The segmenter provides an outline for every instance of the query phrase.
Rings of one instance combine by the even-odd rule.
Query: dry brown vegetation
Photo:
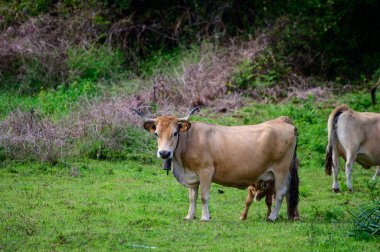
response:
[[[300,77],[293,73],[286,77],[282,85],[245,89],[229,89],[227,83],[230,83],[237,66],[245,59],[254,62],[257,56],[268,48],[268,34],[262,33],[255,38],[247,42],[230,42],[229,46],[216,48],[206,44],[200,47],[198,61],[190,63],[182,62],[180,71],[173,71],[169,74],[154,74],[151,78],[143,80],[139,91],[131,94],[103,95],[100,99],[90,100],[81,103],[80,109],[75,110],[58,121],[50,121],[48,116],[40,117],[37,112],[22,112],[18,110],[10,114],[0,125],[0,145],[3,149],[3,155],[7,158],[22,160],[39,160],[53,164],[70,158],[84,156],[92,158],[124,158],[132,152],[136,153],[149,146],[149,140],[138,130],[134,126],[140,126],[142,120],[129,109],[132,108],[139,109],[148,116],[156,116],[153,114],[179,113],[185,113],[194,106],[203,106],[214,112],[227,112],[243,106],[247,97],[264,102],[271,100],[279,101],[296,97],[302,100],[311,94],[316,97],[324,97],[329,90],[325,88],[313,88],[310,79]]]

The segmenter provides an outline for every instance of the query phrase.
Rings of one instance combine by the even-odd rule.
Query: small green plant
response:
[[[374,201],[374,202],[364,206],[355,211],[347,211],[352,215],[354,224],[353,230],[350,233],[350,235],[359,238],[368,238],[368,236],[374,236],[372,235],[380,236],[380,201]]]

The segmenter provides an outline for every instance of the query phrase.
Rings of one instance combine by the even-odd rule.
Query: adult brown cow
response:
[[[371,166],[377,166],[377,170],[373,178],[373,182],[380,173],[380,113],[358,112],[351,109],[346,105],[340,105],[332,112],[328,120],[328,143],[326,152],[325,171],[327,175],[331,175],[331,171],[333,171],[333,182],[332,189],[335,193],[340,191],[338,180],[339,166],[339,157],[341,156],[346,160],[345,168],[347,179],[347,186],[349,191],[353,192],[352,180],[351,176],[353,164],[355,161],[368,170]]]
[[[160,116],[154,119],[146,119],[144,125],[146,130],[156,135],[158,143],[157,157],[173,161],[173,173],[178,182],[189,189],[189,196],[190,206],[185,220],[191,220],[195,218],[196,203],[199,185],[201,189],[202,213],[201,220],[208,221],[210,217],[208,206],[211,182],[214,182],[221,185],[244,189],[258,181],[268,178],[274,179],[276,196],[275,207],[267,219],[273,221],[277,218],[284,195],[288,199],[288,218],[293,220],[299,199],[298,176],[296,158],[296,129],[287,117],[282,117],[256,125],[236,126],[229,127],[198,122],[190,123],[188,118],[199,108],[194,108],[186,118],[178,118],[171,116]]]

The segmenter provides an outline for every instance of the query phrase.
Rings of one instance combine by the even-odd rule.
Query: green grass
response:
[[[61,251],[76,250],[89,250],[116,251],[145,249],[138,246],[154,247],[163,251],[287,251],[291,250],[298,251],[379,251],[380,245],[378,237],[368,237],[364,240],[349,236],[353,227],[352,218],[348,211],[353,211],[375,199],[379,200],[380,184],[369,190],[368,183],[375,169],[365,170],[355,164],[353,171],[354,194],[347,194],[344,171],[339,177],[343,193],[335,194],[330,191],[332,178],[324,175],[324,155],[327,139],[326,120],[333,107],[338,103],[344,102],[359,110],[379,111],[379,105],[372,108],[367,93],[346,94],[340,98],[318,103],[311,97],[305,104],[295,100],[286,104],[252,104],[227,116],[212,114],[203,117],[199,113],[193,120],[230,125],[257,123],[282,115],[287,115],[292,118],[297,126],[299,134],[299,143],[298,154],[300,161],[300,206],[301,222],[287,222],[286,217],[286,204],[281,208],[279,220],[272,224],[265,221],[266,207],[264,201],[253,204],[247,221],[242,222],[238,219],[245,203],[246,191],[213,184],[210,201],[211,222],[205,223],[199,220],[201,208],[198,199],[197,220],[190,222],[183,221],[188,209],[187,189],[183,187],[171,176],[167,177],[165,172],[159,168],[161,164],[158,159],[152,162],[126,161],[112,162],[106,161],[84,160],[52,167],[35,163],[22,164],[3,162],[0,167],[0,239],[0,250],[57,250]],[[141,155],[143,157],[154,157],[154,150]],[[223,189],[225,194],[219,194],[217,189]]]
[[[335,194],[330,191],[331,178],[324,176],[322,167],[302,167],[300,171],[301,185],[301,199],[299,207],[302,219],[298,222],[289,222],[285,220],[286,208],[282,206],[280,219],[275,224],[264,221],[266,207],[264,202],[253,204],[247,221],[241,223],[239,216],[243,208],[246,192],[242,190],[222,187],[216,184],[212,185],[210,208],[212,219],[208,224],[200,221],[200,203],[198,199],[197,220],[190,222],[182,221],[188,210],[187,189],[181,186],[172,176],[168,176],[159,168],[159,164],[145,165],[135,162],[120,162],[116,163],[95,161],[89,161],[75,164],[77,177],[70,176],[73,168],[52,168],[35,164],[9,165],[0,170],[1,181],[0,188],[0,247],[7,251],[24,250],[95,250],[112,251],[129,249],[136,245],[153,246],[160,250],[183,251],[199,250],[224,251],[252,251],[263,250],[270,251],[297,250],[378,251],[380,244],[378,240],[373,237],[366,241],[358,240],[349,236],[349,231],[352,226],[348,209],[355,209],[362,204],[379,195],[379,185],[372,191],[365,185],[374,172],[354,167],[355,194],[341,193]],[[224,194],[218,194],[217,188],[224,189]]]

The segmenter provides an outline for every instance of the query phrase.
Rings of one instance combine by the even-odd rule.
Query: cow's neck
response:
[[[183,145],[186,138],[186,135],[187,133],[183,134],[179,134],[176,147],[173,154],[173,161],[177,163],[178,165],[183,166],[182,162],[182,158],[181,157],[183,153]]]

